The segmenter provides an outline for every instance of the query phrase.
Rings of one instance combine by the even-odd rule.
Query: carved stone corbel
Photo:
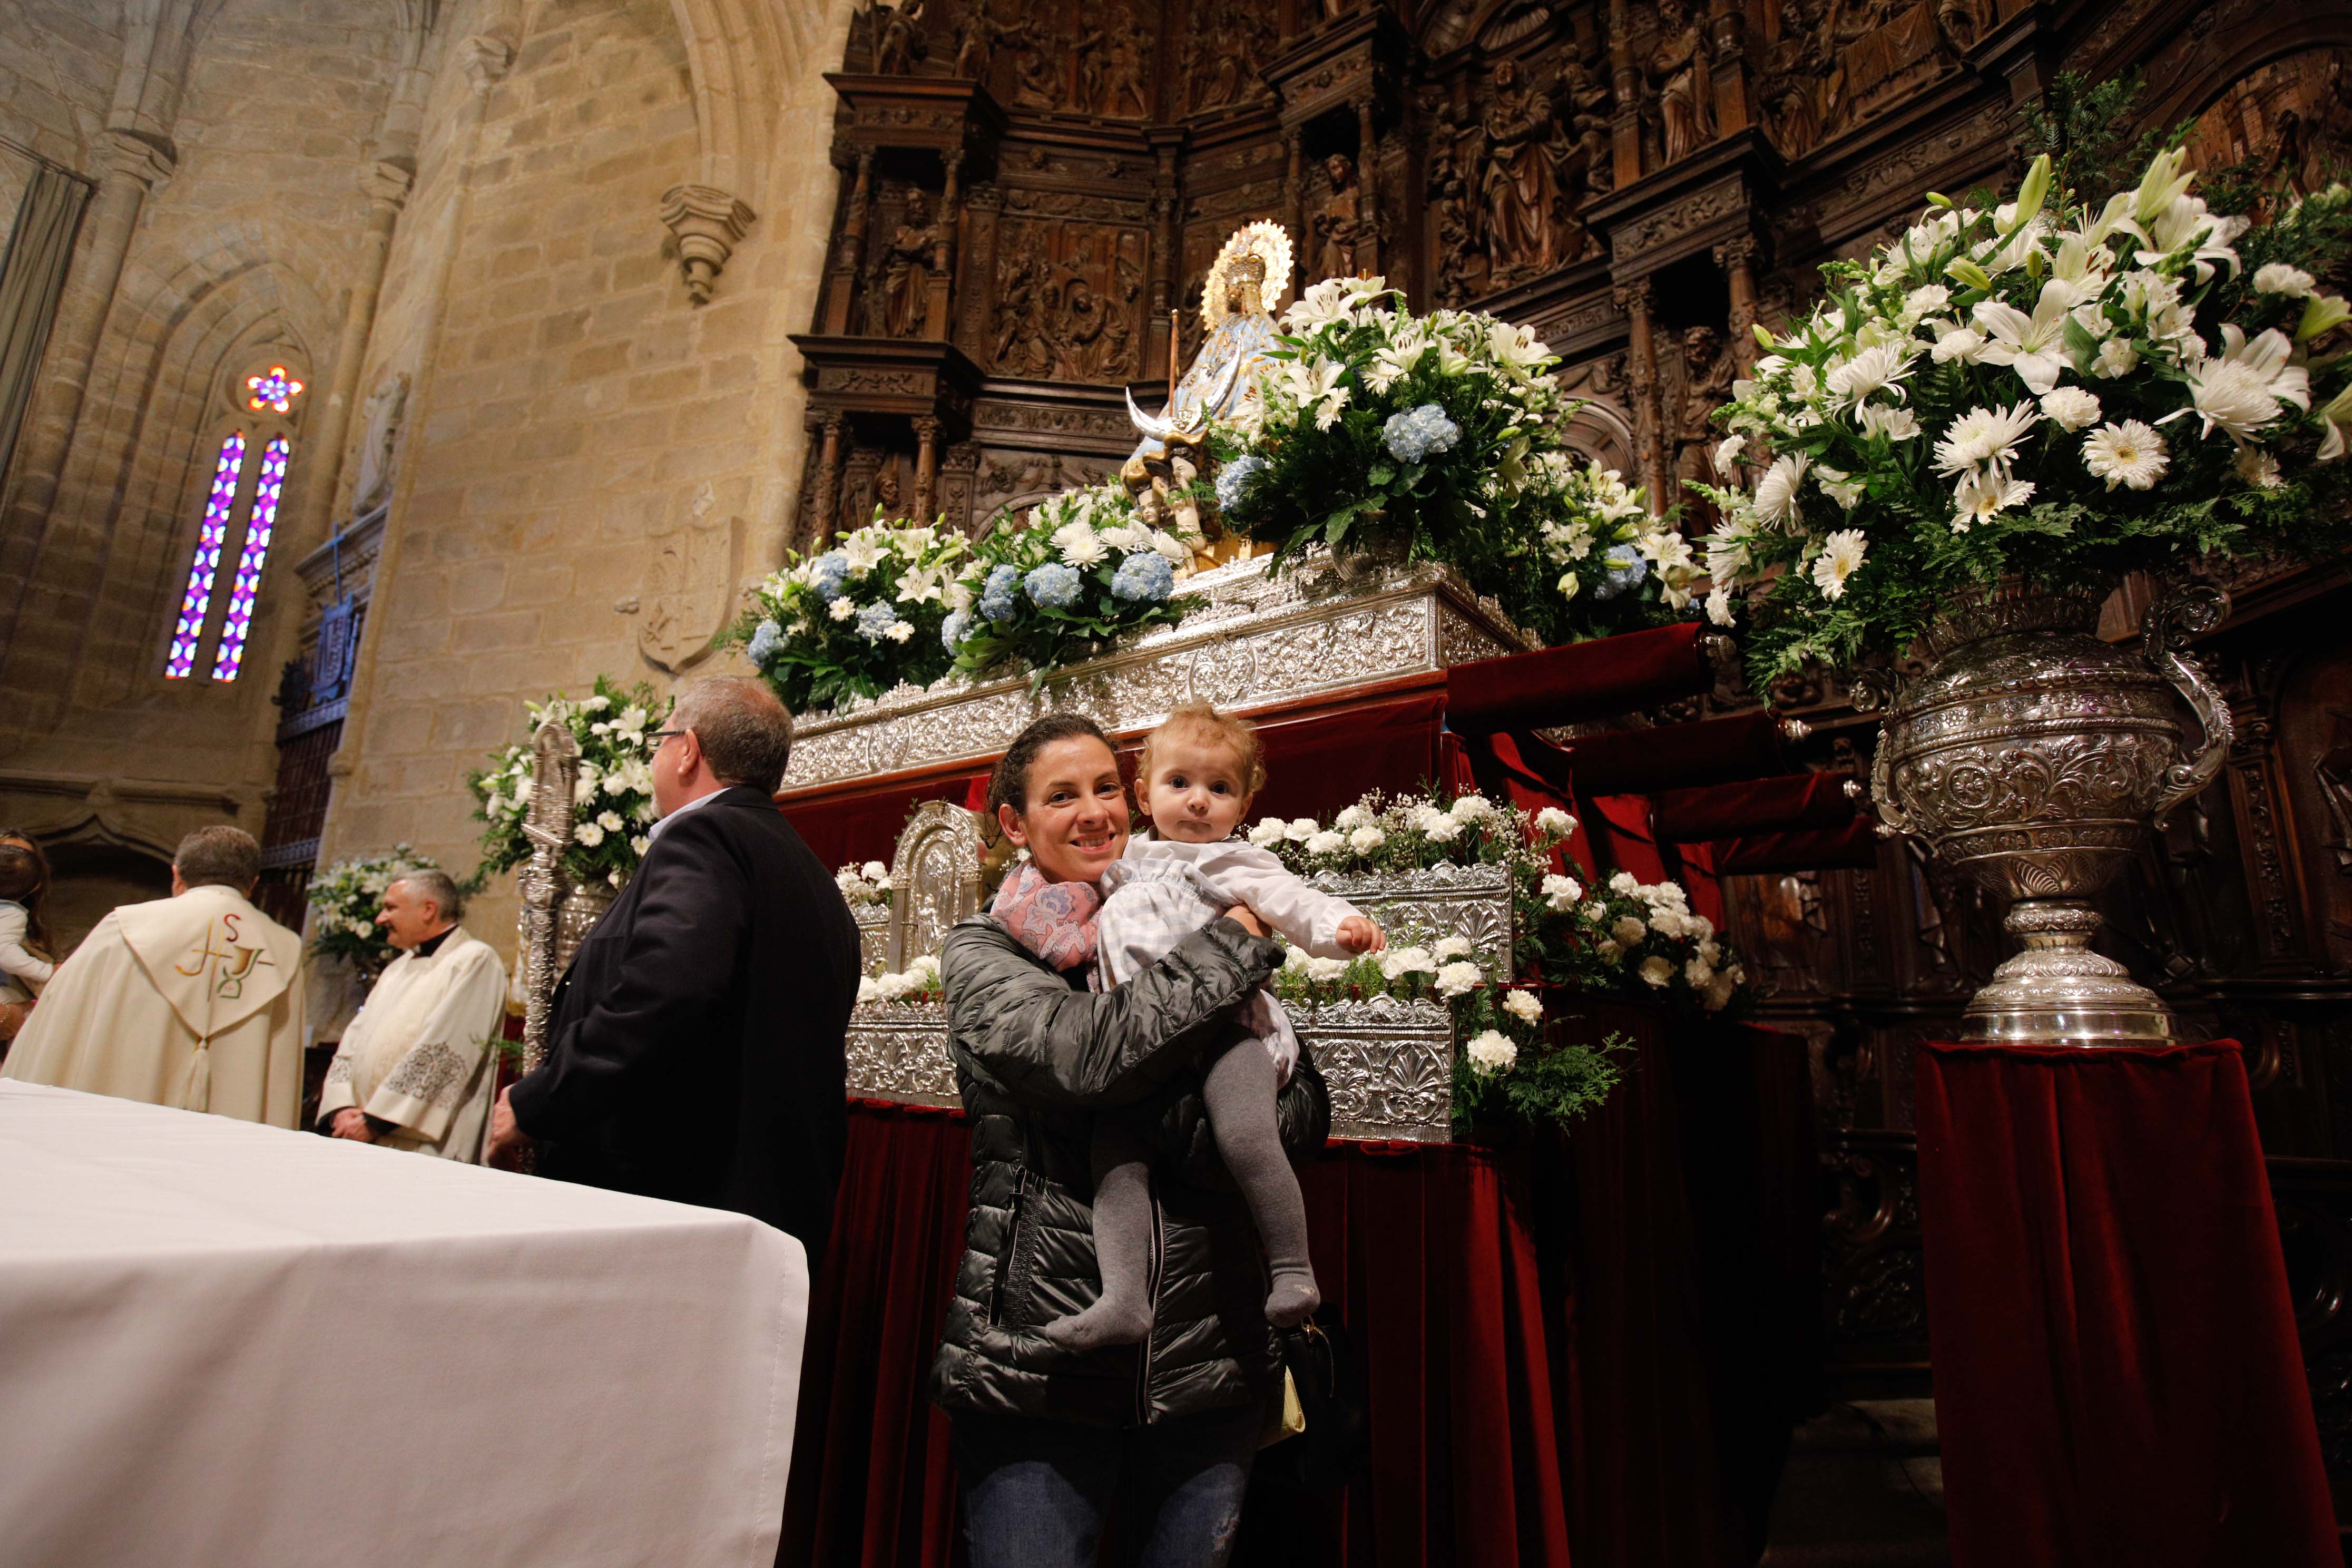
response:
[[[708,303],[717,277],[756,216],[747,205],[728,192],[709,185],[681,184],[671,187],[661,198],[660,218],[677,238],[687,289],[695,305]]]

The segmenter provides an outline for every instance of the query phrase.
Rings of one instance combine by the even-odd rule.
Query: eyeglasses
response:
[[[685,735],[691,733],[691,730],[677,729],[665,729],[651,733],[649,737],[656,741],[656,749],[668,739]]]

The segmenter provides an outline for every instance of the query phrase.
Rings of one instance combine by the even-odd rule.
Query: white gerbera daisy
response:
[[[1986,521],[2030,499],[2036,488],[2032,482],[2013,480],[1997,472],[1981,475],[1972,474],[1963,478],[1955,490],[1956,513],[1952,525],[1954,532],[1967,531],[1975,522]]]
[[[1976,407],[1952,421],[1935,447],[1937,471],[1949,475],[1971,471],[1995,470],[2004,474],[2013,456],[2016,443],[2042,417],[2030,404],[2021,401],[2007,409]]]
[[[1822,553],[1814,561],[1811,570],[1812,580],[1825,598],[1834,601],[1842,596],[1847,580],[1863,563],[1866,554],[1866,542],[1862,530],[1850,529],[1832,531],[1824,541]]]
[[[2148,489],[2162,476],[2169,461],[2161,435],[2145,422],[2128,419],[2101,426],[2084,438],[2083,455],[2085,467],[2094,477],[2105,479],[2109,489],[2123,486],[2140,490]]]

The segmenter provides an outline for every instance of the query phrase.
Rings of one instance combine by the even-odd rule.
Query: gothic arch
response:
[[[2142,124],[2168,126],[2206,110],[2249,74],[2291,56],[2332,47],[2352,48],[2352,17],[2328,7],[2267,6],[2236,8],[2237,14],[2202,32],[2193,28],[2164,53],[2176,58],[2179,70],[2168,73],[2152,66],[2147,75],[2153,81],[2172,80],[2171,89],[2141,104]]]
[[[759,208],[764,200],[768,157],[775,137],[773,112],[790,92],[813,43],[799,5],[745,0],[670,0],[688,60],[701,153],[700,183],[721,189]]]
[[[248,358],[280,354],[308,365],[315,379],[326,369],[314,346],[333,342],[333,317],[303,266],[287,260],[303,244],[273,224],[255,222],[216,228],[211,248],[129,278],[94,383],[93,416],[76,445],[77,513],[101,527],[106,567],[86,589],[89,630],[76,687],[81,701],[104,707],[137,696],[161,668],[167,608],[180,584],[197,522],[196,500],[208,484],[229,375]],[[307,541],[282,535],[272,553],[274,584]],[[276,623],[274,611],[265,600],[265,626]],[[309,454],[297,441],[297,471]]]

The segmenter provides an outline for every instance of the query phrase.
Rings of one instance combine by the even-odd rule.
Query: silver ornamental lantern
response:
[[[2230,603],[2221,589],[2200,584],[2169,594],[2148,611],[2140,648],[2108,645],[2093,635],[2108,584],[2057,592],[2009,582],[1962,595],[1923,637],[1932,667],[1916,678],[1871,670],[1855,686],[1857,707],[1885,710],[1871,784],[1883,833],[1916,836],[1937,858],[2011,902],[2003,925],[2025,944],[1968,1004],[1962,1039],[2096,1046],[2163,1044],[2181,1037],[2170,1009],[2122,965],[2089,949],[2103,919],[2090,900],[2133,857],[2144,834],[2212,781],[2233,737],[2227,704],[2183,648],[2190,636],[2220,626]],[[2202,725],[2201,743],[2189,742],[2176,692]]]

